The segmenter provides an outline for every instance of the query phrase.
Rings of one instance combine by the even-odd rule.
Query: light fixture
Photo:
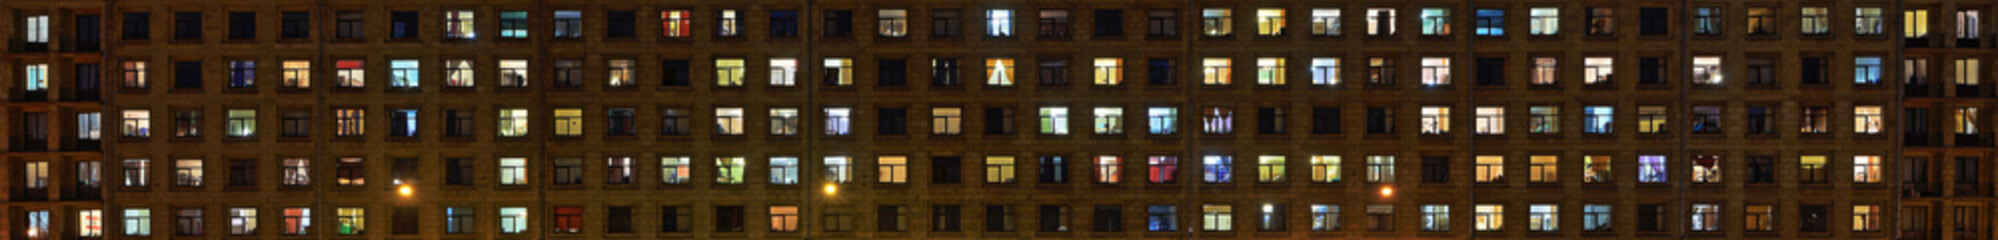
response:
[[[1379,194],[1383,197],[1390,197],[1394,194],[1394,190],[1393,187],[1389,186],[1382,186],[1379,191]]]
[[[401,196],[406,197],[408,197],[413,195],[413,187],[412,187],[408,185],[402,185],[398,187],[398,192]]]
[[[827,184],[823,187],[823,191],[828,195],[836,195],[838,190],[838,189],[837,185],[833,184]]]

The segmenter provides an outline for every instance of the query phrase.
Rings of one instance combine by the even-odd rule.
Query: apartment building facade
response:
[[[1992,92],[1977,86],[1991,73],[1990,4],[1974,1],[1420,1],[853,1],[318,1],[20,0],[0,2],[0,33],[9,45],[0,55],[5,171],[0,171],[0,239],[1610,239],[1992,239],[1991,136],[1981,129]]]

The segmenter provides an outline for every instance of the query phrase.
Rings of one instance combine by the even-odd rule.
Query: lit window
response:
[[[1256,10],[1256,23],[1258,27],[1258,35],[1263,36],[1279,36],[1283,35],[1286,27],[1285,9],[1264,8]]]
[[[1720,183],[1722,179],[1722,174],[1719,156],[1706,155],[1692,156],[1693,163],[1691,167],[1692,181],[1696,183]]]
[[[1395,161],[1394,156],[1375,155],[1371,156],[1367,156],[1367,182],[1372,183],[1390,183],[1394,182],[1395,175],[1394,164]]]
[[[1718,231],[1720,227],[1720,207],[1718,204],[1704,203],[1697,203],[1692,205],[1691,221],[1690,222],[1692,231],[1703,232],[1707,232]]]
[[[1395,13],[1396,10],[1391,8],[1371,8],[1366,10],[1367,34],[1371,36],[1389,36],[1394,35],[1396,31],[1395,26],[1396,22]]]
[[[992,9],[987,11],[987,36],[992,37],[1010,37],[1014,35],[1014,29],[1013,22],[1014,14],[1013,10],[1007,9]]]
[[[1667,166],[1665,156],[1653,155],[1645,155],[1639,157],[1639,173],[1638,177],[1640,183],[1663,183],[1667,182]]]
[[[1147,119],[1150,133],[1156,135],[1166,135],[1176,133],[1177,109],[1169,107],[1152,107],[1147,110]]]
[[[887,183],[898,184],[907,182],[907,173],[908,164],[906,156],[882,156],[877,159],[878,170],[877,174],[879,175],[878,183]]]
[[[503,234],[519,234],[526,233],[528,226],[528,209],[521,207],[504,207],[499,209],[499,231]]]
[[[255,136],[256,130],[256,110],[252,109],[229,109],[226,113],[228,127],[227,132],[228,136],[240,138],[247,137],[251,137]]]
[[[1558,8],[1531,8],[1529,11],[1530,25],[1529,34],[1540,36],[1549,36],[1558,34],[1560,21]]]
[[[1450,112],[1448,107],[1434,106],[1426,106],[1421,108],[1421,133],[1434,135],[1443,134],[1448,134],[1450,130]]]
[[[202,160],[196,159],[183,159],[175,161],[173,178],[175,186],[184,187],[198,187],[202,186],[204,172]]]
[[[1719,35],[1721,27],[1722,15],[1721,7],[1698,7],[1693,9],[1693,34],[1698,35]]]
[[[283,68],[282,77],[282,85],[287,88],[309,88],[311,85],[311,66],[310,61],[298,60],[290,60],[281,62]]]
[[[1830,14],[1828,8],[1820,7],[1801,7],[1800,25],[1802,26],[1801,33],[1807,35],[1819,35],[1828,34],[1830,30]]]
[[[127,61],[122,63],[123,79],[123,87],[128,88],[140,89],[145,88],[148,86],[146,62],[140,61]]]
[[[662,179],[662,183],[673,184],[680,184],[687,183],[691,180],[692,170],[691,162],[688,156],[667,156],[660,159],[661,163]]]
[[[1101,107],[1093,109],[1093,129],[1096,134],[1123,134],[1123,112],[1122,108],[1108,107]]]
[[[498,13],[499,17],[500,31],[500,38],[507,39],[522,39],[528,37],[529,32],[528,19],[528,13],[525,11],[503,11]]]
[[[1860,35],[1878,35],[1883,34],[1884,18],[1882,15],[1882,8],[1872,7],[1855,8],[1855,15],[1856,27],[1855,34]]]
[[[1722,69],[1722,61],[1720,57],[1716,56],[1697,56],[1693,58],[1692,67],[1693,78],[1694,84],[1711,85],[1718,85],[1723,83],[1725,73]]]
[[[1971,86],[1979,85],[1981,76],[1984,72],[1980,70],[1982,67],[1978,58],[1966,58],[1964,59],[1958,59],[1954,61],[1954,80],[1956,85]]]
[[[1339,59],[1335,58],[1312,58],[1310,68],[1312,76],[1311,80],[1313,85],[1337,85],[1340,81],[1338,67],[1339,69]]]
[[[1015,158],[1011,156],[987,156],[985,159],[985,183],[1012,183],[1016,181],[1016,171]]]
[[[1496,204],[1478,204],[1474,206],[1474,230],[1479,231],[1496,231],[1503,230],[1504,206]]]
[[[673,38],[680,38],[691,37],[692,33],[692,17],[690,11],[686,10],[669,10],[661,12],[661,22],[663,29],[662,33],[664,37]]]
[[[1801,110],[1801,121],[1800,133],[1817,134],[1826,133],[1828,128],[1829,109],[1825,107],[1803,107]]]
[[[1147,178],[1150,183],[1174,183],[1176,179],[1178,165],[1176,156],[1150,156],[1147,160],[1147,170],[1148,174]]]
[[[1232,34],[1232,10],[1221,8],[1208,8],[1201,10],[1202,22],[1202,35],[1212,37],[1226,36]]]
[[[788,58],[778,58],[770,60],[770,85],[784,87],[795,86],[798,73],[798,63],[796,59]]]
[[[957,135],[961,133],[961,129],[963,122],[962,108],[932,108],[931,112],[932,124],[932,133],[938,135]]]
[[[770,118],[770,135],[784,136],[795,135],[800,131],[801,127],[800,123],[799,110],[795,108],[772,108],[769,110]]]
[[[1593,35],[1604,36],[1614,34],[1615,21],[1614,9],[1605,7],[1587,8],[1584,16],[1587,18],[1587,35]]]
[[[1014,83],[1013,69],[1018,67],[1014,65],[1014,60],[1009,58],[991,58],[986,60],[986,70],[987,84],[993,86],[1012,86]]]
[[[1120,84],[1123,78],[1121,66],[1122,59],[1117,58],[1097,58],[1093,60],[1094,65],[1093,72],[1095,85],[1116,85]]]
[[[605,183],[610,184],[626,184],[631,183],[634,176],[634,165],[633,158],[629,157],[607,157],[605,163]]]
[[[1258,175],[1258,182],[1265,183],[1275,183],[1285,181],[1286,170],[1286,162],[1284,156],[1279,156],[1266,155],[1257,157]]]
[[[745,131],[744,126],[745,117],[743,108],[715,108],[716,130],[716,134],[723,135],[743,135]]]
[[[1552,183],[1557,181],[1559,175],[1557,174],[1558,164],[1557,166],[1558,157],[1554,156],[1541,155],[1529,156],[1529,181],[1535,183]]]
[[[450,87],[458,87],[460,88],[471,87],[475,84],[474,72],[471,60],[459,59],[453,59],[449,60],[444,60],[445,72],[445,86]],[[309,73],[301,72],[300,75],[309,75]]]
[[[1853,205],[1853,225],[1852,230],[1855,231],[1867,232],[1880,231],[1880,216],[1881,212],[1878,205]],[[1958,214],[1964,214],[1960,212]]]
[[[1286,83],[1285,78],[1286,71],[1284,69],[1284,65],[1285,59],[1281,58],[1259,58],[1256,60],[1257,66],[1257,84],[1262,85],[1283,85]]]
[[[1327,231],[1336,231],[1341,229],[1341,225],[1339,220],[1340,216],[1340,206],[1331,204],[1313,204],[1310,206],[1311,216],[1311,230],[1320,232]]]
[[[1529,108],[1530,120],[1529,124],[1531,133],[1542,134],[1559,133],[1559,119],[1558,108],[1551,106],[1532,106]]]
[[[1039,111],[1039,115],[1040,133],[1047,135],[1065,135],[1069,133],[1068,110],[1066,107],[1042,107]]]
[[[1203,182],[1210,183],[1226,183],[1231,182],[1232,177],[1232,156],[1209,155],[1203,157],[1202,161],[1203,171]]]
[[[1121,159],[1117,156],[1109,156],[1097,156],[1094,162],[1095,182],[1100,183],[1113,184],[1121,182]]]
[[[908,23],[907,16],[907,10],[901,9],[885,9],[877,11],[879,34],[884,37],[903,37],[908,35],[907,27]]]
[[[1879,134],[1883,126],[1882,110],[1880,106],[1854,106],[1854,132],[1862,134]]]
[[[769,158],[769,168],[771,169],[770,184],[797,184],[799,175],[799,165],[797,157],[783,156]]]
[[[365,226],[365,210],[361,208],[336,208],[337,217],[336,221],[336,234],[343,235],[358,235],[362,234]]]
[[[1585,84],[1606,84],[1611,82],[1614,69],[1613,63],[1613,59],[1609,57],[1590,57],[1584,59],[1583,79]]]
[[[1341,35],[1342,29],[1341,19],[1342,11],[1338,8],[1321,8],[1319,9],[1312,9],[1311,24],[1311,34],[1318,36],[1337,36]]]
[[[523,158],[500,158],[497,170],[499,171],[497,178],[500,185],[523,185],[527,183],[527,159]]]
[[[1394,59],[1379,57],[1371,57],[1367,59],[1367,83],[1379,85],[1390,85],[1394,84],[1395,78],[1395,63]]]
[[[1858,156],[1854,156],[1853,165],[1853,183],[1880,183],[1884,174],[1881,164],[1879,156],[1867,155],[1862,155]]]
[[[716,158],[716,176],[715,183],[720,184],[742,184],[745,180],[746,161],[744,157],[734,156],[736,157],[720,157]]]
[[[24,163],[23,172],[26,181],[22,184],[29,189],[47,189],[49,185],[49,179],[50,175],[48,162],[44,161],[34,161]]]
[[[148,137],[151,129],[150,114],[149,110],[124,110],[122,113],[122,125],[124,137]]]
[[[1750,205],[1745,207],[1744,219],[1745,225],[1745,230],[1750,231],[1770,231],[1774,229],[1772,218],[1774,217],[1773,207],[1768,205]]]
[[[36,92],[48,90],[48,82],[47,77],[49,68],[47,64],[28,64],[24,66],[25,76],[23,80],[25,83],[24,85],[25,91]]]
[[[46,15],[34,15],[26,17],[24,21],[25,31],[25,40],[29,43],[34,43],[45,44],[49,42],[50,24],[50,18]]]
[[[770,230],[774,232],[795,232],[799,230],[800,218],[800,213],[798,206],[790,205],[780,205],[776,206],[770,206]]]
[[[1828,170],[1827,161],[1827,157],[1820,155],[1799,156],[1799,181],[1807,183],[1823,183],[1827,181],[1826,179]]]
[[[1559,208],[1554,204],[1530,204],[1528,221],[1527,225],[1528,231],[1541,232],[1550,232],[1558,230]]]
[[[1501,107],[1477,107],[1475,110],[1475,130],[1477,134],[1486,135],[1497,135],[1505,133],[1504,109]]]
[[[851,158],[847,156],[828,156],[824,158],[824,165],[826,169],[825,175],[826,181],[834,183],[848,183],[852,174],[852,165]]]
[[[850,119],[852,110],[849,108],[825,108],[826,119],[825,120],[826,135],[833,136],[839,136],[851,134],[850,130],[851,124]]]
[[[362,60],[339,60],[335,62],[336,64],[336,73],[337,86],[345,88],[359,88],[365,86],[365,72]]]
[[[502,137],[519,137],[526,136],[529,130],[528,126],[529,120],[529,114],[526,109],[516,108],[512,109],[501,109],[498,113],[498,134]]]
[[[1224,134],[1232,132],[1232,110],[1227,108],[1207,108],[1201,112],[1203,125],[1203,133],[1216,134]]]
[[[1209,231],[1218,232],[1225,231],[1232,231],[1233,222],[1232,211],[1232,206],[1223,204],[1202,204],[1202,231]]]
[[[453,10],[445,12],[446,20],[445,34],[446,38],[457,39],[476,39],[475,27],[476,25],[474,12],[470,10]]]
[[[737,10],[731,9],[723,9],[718,12],[717,26],[716,29],[717,31],[716,36],[721,37],[739,37],[742,33],[741,26],[743,22],[740,18],[741,17]]]
[[[1449,220],[1450,214],[1449,205],[1437,204],[1426,204],[1421,206],[1421,230],[1426,231],[1448,231],[1450,226]]]
[[[1955,12],[1954,32],[1957,39],[1979,39],[1982,29],[1982,18],[1979,10],[1972,10],[1960,9]]]
[[[1319,155],[1311,157],[1310,161],[1311,169],[1311,182],[1331,183],[1340,181],[1342,177],[1341,168],[1341,157],[1332,155]]]
[[[1450,84],[1450,74],[1451,68],[1449,58],[1430,57],[1421,59],[1421,83],[1426,86],[1431,86],[1446,85]]]
[[[1639,133],[1656,134],[1665,132],[1669,125],[1665,107],[1661,106],[1640,106],[1638,109],[1638,117],[1637,121]]]
[[[1445,36],[1450,34],[1451,30],[1449,10],[1440,8],[1425,8],[1421,10],[1420,18],[1422,21],[1422,26],[1421,30],[1423,35],[1432,36]]]
[[[715,59],[715,71],[717,82],[717,86],[728,87],[739,87],[744,85],[744,75],[746,72],[745,60],[736,58]]]
[[[1855,57],[1853,73],[1855,84],[1862,85],[1868,85],[1879,84],[1884,70],[1882,66],[1882,58],[1870,56],[1868,57]]]
[[[103,225],[102,221],[103,215],[102,210],[94,209],[86,209],[84,210],[78,210],[76,218],[78,219],[77,232],[78,237],[94,238],[103,236]],[[254,232],[254,226],[252,226],[250,231]],[[254,210],[251,210],[253,216]]]
[[[1610,106],[1586,106],[1584,109],[1584,132],[1594,134],[1608,134],[1612,133],[1614,128],[1613,123],[1613,116],[1614,108]]]
[[[1504,156],[1486,155],[1475,157],[1475,182],[1482,183],[1493,183],[1503,181],[1505,172]]]
[[[129,236],[150,236],[152,232],[150,226],[152,221],[150,217],[151,213],[150,209],[138,208],[129,208],[123,210],[124,235]]]
[[[823,81],[829,86],[849,86],[853,84],[853,64],[851,59],[845,58],[827,58],[823,61],[825,73]]]
[[[1930,32],[1930,25],[1929,21],[1930,15],[1929,10],[1925,9],[1910,9],[1904,11],[1902,18],[1904,22],[1903,30],[1905,38],[1914,39],[1922,39],[1927,38]]]
[[[1479,36],[1504,36],[1504,10],[1500,9],[1478,9],[1476,12],[1476,30],[1475,34]]]
[[[1583,231],[1603,231],[1610,230],[1611,224],[1613,219],[1611,215],[1612,209],[1610,205],[1602,204],[1590,204],[1584,205],[1583,222]]]
[[[1230,66],[1231,60],[1227,58],[1206,58],[1202,60],[1203,85],[1227,85],[1231,83],[1231,71]]]
[[[513,59],[504,59],[499,61],[499,87],[526,87],[529,83],[529,72],[527,60]]]

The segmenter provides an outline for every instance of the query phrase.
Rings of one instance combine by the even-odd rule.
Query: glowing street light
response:
[[[405,197],[409,197],[413,195],[413,187],[405,184],[398,187],[398,192],[400,196]]]
[[[1394,190],[1393,187],[1389,186],[1382,186],[1379,191],[1379,194],[1383,197],[1390,197],[1394,194]]]
[[[838,190],[838,189],[837,185],[831,184],[827,184],[823,187],[823,191],[824,191],[826,195],[836,195]]]

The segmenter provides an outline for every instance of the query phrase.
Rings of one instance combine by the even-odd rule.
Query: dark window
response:
[[[305,38],[309,37],[311,32],[310,13],[301,11],[290,11],[281,13],[280,38],[290,39]]]
[[[200,39],[202,34],[202,15],[197,12],[177,12],[174,16],[174,39]]]
[[[846,37],[851,35],[852,21],[852,11],[848,10],[829,10],[825,12],[825,18],[822,24],[824,25],[824,36],[829,37]]]
[[[670,60],[663,60],[661,69],[662,83],[665,86],[688,86],[689,82],[689,65],[687,60],[681,60],[674,59]]]
[[[906,85],[907,74],[908,70],[906,64],[907,61],[903,59],[881,59],[878,64],[877,74],[879,75],[877,83],[882,86],[902,86]]]
[[[335,19],[336,23],[336,38],[349,39],[355,39],[364,37],[364,28],[363,23],[365,16],[361,11],[342,11],[336,13]]]
[[[607,135],[618,136],[630,136],[636,134],[635,125],[636,120],[634,110],[629,108],[613,108],[608,111],[608,126]]]
[[[1039,84],[1047,86],[1063,86],[1068,84],[1067,77],[1067,61],[1056,58],[1053,60],[1044,60],[1040,61],[1038,70]]]
[[[150,34],[150,13],[125,13],[122,19],[121,38],[129,40],[141,40],[148,39]]]
[[[1374,107],[1367,109],[1367,133],[1372,134],[1384,134],[1391,133],[1393,129],[1392,122],[1392,113],[1391,109]]]
[[[691,130],[689,111],[685,109],[675,108],[667,108],[662,110],[661,133],[665,135],[687,135]]]
[[[1774,157],[1770,156],[1749,156],[1749,183],[1770,183],[1774,182],[1775,176],[1775,172]]]
[[[1259,134],[1278,134],[1286,132],[1285,122],[1286,114],[1283,108],[1270,108],[1266,107],[1257,109],[1257,130]]]
[[[631,207],[608,207],[606,214],[606,232],[611,233],[629,233],[633,232],[632,221],[632,211]]]
[[[1661,84],[1665,83],[1665,64],[1663,58],[1653,57],[1643,57],[1639,59],[1639,84]]]
[[[445,185],[462,186],[467,186],[472,185],[472,181],[474,173],[472,160],[463,158],[450,158],[445,160]]]
[[[1774,129],[1773,124],[1773,119],[1768,107],[1749,107],[1747,117],[1747,125],[1746,125],[1748,133],[1757,134],[1764,134],[1773,133]]]
[[[254,39],[256,36],[256,14],[252,12],[231,12],[229,15],[229,24],[228,35],[230,39]]]
[[[98,94],[101,82],[101,65],[94,63],[80,63],[74,65],[74,69],[76,81],[74,83],[76,88],[75,93],[76,97],[83,100],[93,100],[98,98]]]
[[[1122,22],[1123,18],[1123,11],[1114,9],[1095,9],[1094,36],[1120,36],[1124,35]]]
[[[907,130],[906,121],[906,109],[896,108],[880,108],[877,113],[877,133],[880,135],[901,135],[906,134]]]
[[[1828,207],[1824,205],[1804,205],[1799,208],[1799,214],[1800,231],[1807,232],[1825,232],[1828,228]]]
[[[202,63],[198,61],[185,61],[181,62],[175,62],[174,80],[176,88],[188,89],[197,89],[202,87],[201,70]]]
[[[1042,183],[1064,183],[1068,182],[1069,176],[1067,162],[1063,156],[1040,156],[1039,161],[1038,179]]]
[[[1664,205],[1654,204],[1640,204],[1637,209],[1638,223],[1637,227],[1639,231],[1663,231],[1664,218],[1666,214],[1664,214],[1665,209]]]
[[[76,15],[74,26],[76,41],[79,43],[78,50],[91,51],[97,50],[101,37],[100,15]]]
[[[395,207],[393,210],[392,229],[392,233],[398,235],[410,235],[419,234],[421,229],[419,219],[420,213],[418,207]]]
[[[553,169],[553,178],[554,184],[561,185],[568,185],[581,184],[582,174],[582,168],[580,159],[570,158],[564,159],[555,159]]]
[[[1905,164],[1902,170],[1904,173],[1903,182],[1916,184],[1923,183],[1927,183],[1929,179],[1928,159],[1924,157],[1909,157],[1902,162]]]
[[[1092,223],[1093,227],[1092,230],[1096,232],[1121,232],[1123,227],[1121,206],[1117,205],[1096,205],[1092,214],[1093,219]]]
[[[1978,157],[1958,157],[1956,160],[1956,172],[1954,181],[1957,183],[1972,184],[1978,183],[1980,174]]]
[[[1039,13],[1039,35],[1048,38],[1067,38],[1070,34],[1070,21],[1067,10],[1041,10]]]
[[[397,137],[413,137],[417,135],[417,110],[409,109],[398,109],[390,112],[390,136]]]
[[[391,12],[391,38],[401,39],[414,38],[418,37],[419,27],[417,12],[411,11],[398,11],[396,12]]]
[[[1476,58],[1476,81],[1478,85],[1504,85],[1505,71],[1505,60],[1502,58]]]
[[[946,184],[952,184],[959,183],[962,175],[961,158],[954,156],[938,156],[932,158],[932,176],[933,183]]]
[[[958,63],[957,59],[947,58],[941,58],[932,60],[931,74],[932,84],[938,86],[953,86],[961,84],[959,77]]]
[[[1148,82],[1150,85],[1159,86],[1172,85],[1176,84],[1175,73],[1176,73],[1174,60],[1165,58],[1152,58],[1148,60]]]
[[[411,183],[418,179],[414,172],[417,168],[417,159],[413,158],[396,158],[391,160],[391,177],[392,183],[398,184]]]
[[[606,38],[631,38],[636,36],[635,32],[636,24],[636,13],[632,11],[610,11],[606,13],[606,25],[607,29],[606,34]]]
[[[1666,35],[1669,31],[1670,20],[1667,8],[1639,8],[1640,26],[1640,35]]]
[[[473,117],[471,111],[467,110],[446,110],[447,121],[445,123],[446,136],[462,137],[473,136]]]
[[[229,186],[255,186],[255,176],[256,168],[254,159],[231,159],[229,167],[229,176],[228,180]]]
[[[1312,115],[1312,133],[1317,134],[1335,134],[1340,132],[1341,124],[1341,116],[1340,109],[1335,107],[1319,107],[1313,108]]]
[[[1147,24],[1148,30],[1147,35],[1157,38],[1160,37],[1168,37],[1176,35],[1177,27],[1176,23],[1177,19],[1177,12],[1173,10],[1161,9],[1148,10],[1147,17]]]
[[[955,9],[941,9],[931,11],[932,19],[931,27],[933,28],[931,32],[933,36],[942,37],[956,37],[961,35],[963,26],[961,12]]]
[[[661,232],[686,232],[691,230],[690,224],[693,222],[689,215],[691,211],[685,207],[677,206],[664,206],[661,210]]]
[[[778,10],[776,11],[770,11],[770,24],[769,29],[771,37],[793,37],[797,36],[798,15],[796,10]]]
[[[1066,215],[1068,215],[1068,208],[1061,205],[1042,205],[1038,207],[1039,217],[1039,223],[1038,230],[1042,232],[1064,232],[1069,231]]]
[[[985,209],[985,231],[990,232],[1009,232],[1014,230],[1014,224],[1012,220],[1011,206],[999,205],[988,205]]]
[[[197,110],[176,110],[174,117],[174,137],[199,137],[201,124],[201,111]],[[29,119],[44,119],[38,117],[28,118]],[[35,122],[30,122],[31,125]],[[44,128],[36,128],[39,129],[46,129]],[[30,133],[32,136],[34,133]]]
[[[310,129],[310,117],[311,115],[309,111],[296,110],[294,111],[285,111],[281,116],[282,132],[281,137],[304,137],[309,135]]]
[[[983,118],[985,119],[984,124],[985,134],[1009,134],[1013,132],[1012,109],[992,107],[994,108],[985,108]]]
[[[1450,169],[1449,167],[1450,163],[1448,157],[1422,157],[1422,178],[1424,183],[1445,183],[1449,181]]]
[[[903,219],[906,212],[903,206],[893,205],[882,205],[877,208],[877,230],[883,232],[899,232],[907,230],[906,226],[907,222]]]
[[[956,205],[935,205],[932,210],[932,231],[943,232],[956,232],[961,231],[961,213],[960,206]]]
[[[1824,58],[1820,57],[1805,57],[1800,60],[1801,73],[1800,80],[1805,84],[1823,84],[1828,83]]]

